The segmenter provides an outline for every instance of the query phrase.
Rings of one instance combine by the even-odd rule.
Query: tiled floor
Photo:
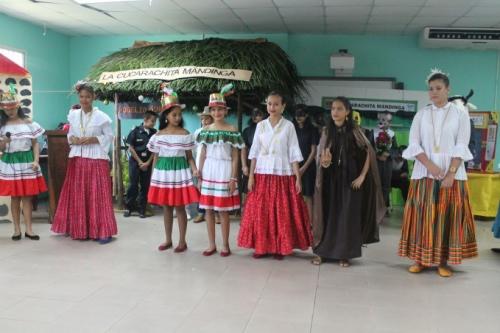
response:
[[[493,239],[490,230],[492,222],[477,221],[477,233],[480,249],[480,258],[465,262],[451,279],[440,278],[433,270],[414,276],[406,271],[409,262],[396,256],[401,214],[398,210],[381,229],[382,241],[365,249],[363,258],[353,262],[353,266],[346,269],[329,263],[318,267],[309,264],[310,253],[298,253],[282,261],[270,259],[253,260],[251,251],[236,248],[234,244],[239,222],[232,223],[232,247],[234,255],[227,258],[202,256],[201,252],[206,246],[205,224],[188,224],[188,253],[175,254],[171,251],[159,253],[156,249],[163,236],[162,218],[158,216],[144,220],[134,217],[127,219],[119,218],[120,236],[112,244],[100,245],[91,241],[73,241],[67,238],[51,235],[49,225],[39,220],[34,229],[43,237],[38,243],[23,238],[19,243],[11,241],[11,224],[0,223],[0,332],[118,332],[161,333],[176,332],[257,333],[274,332],[440,332],[500,332],[500,255],[491,252],[489,247],[500,246],[500,240]]]

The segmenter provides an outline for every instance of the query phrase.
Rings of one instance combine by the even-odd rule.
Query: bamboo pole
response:
[[[122,177],[121,154],[121,121],[119,118],[119,112],[118,107],[119,97],[117,93],[115,93],[115,138],[114,142],[113,165],[113,171],[114,169],[113,178],[113,191],[115,196],[118,209],[123,210],[123,181]]]
[[[237,113],[238,131],[240,132],[242,131],[243,119],[243,107],[242,94],[240,93],[238,93],[237,102]]]

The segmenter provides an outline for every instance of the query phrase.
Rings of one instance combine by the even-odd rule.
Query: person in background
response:
[[[496,220],[492,228],[493,234],[494,237],[500,239],[500,203],[499,201],[497,214],[496,219]],[[491,250],[496,253],[500,253],[500,248],[492,248]]]
[[[246,196],[248,192],[247,185],[248,185],[249,167],[251,162],[248,158],[248,152],[250,151],[253,141],[256,128],[258,123],[264,119],[265,115],[262,109],[256,107],[252,111],[251,118],[250,118],[248,127],[243,130],[242,135],[245,145],[241,151],[242,175],[242,186],[243,200],[242,207],[244,207]]]
[[[407,160],[403,159],[402,155],[403,151],[408,147],[402,145],[395,149],[392,158],[392,167],[391,188],[399,188],[401,191],[403,199],[405,203],[408,195],[409,183],[409,173],[408,164]]]
[[[302,182],[302,195],[307,206],[310,220],[312,223],[312,216],[314,188],[316,175],[316,161],[317,147],[320,138],[320,134],[317,128],[312,125],[310,117],[306,112],[306,105],[300,104],[295,107],[295,116],[293,121],[297,135],[300,149],[305,161],[299,162],[299,170]]]
[[[153,155],[146,147],[150,139],[156,132],[155,125],[159,114],[152,111],[146,111],[143,118],[143,123],[139,126],[135,127],[129,134],[126,141],[129,146],[130,155],[129,160],[129,186],[126,193],[126,210],[123,217],[129,217],[133,211],[138,210],[140,218],[146,218],[147,197],[151,178]]]
[[[201,123],[201,127],[196,130],[193,135],[195,141],[197,140],[198,136],[203,129],[209,125],[213,123],[213,119],[211,115],[210,110],[208,106],[206,106],[203,111],[203,112],[199,114],[200,119]],[[198,214],[193,220],[194,223],[200,223],[205,221],[205,210],[200,208],[199,207],[199,203],[196,205],[198,209]],[[201,143],[197,143],[196,148],[196,154],[195,158],[196,166],[199,170],[200,165],[201,153],[203,146]]]
[[[390,208],[390,196],[392,172],[392,156],[397,147],[397,143],[395,133],[391,128],[392,114],[389,112],[378,112],[377,117],[379,122],[377,127],[372,130],[368,137],[375,149],[381,186],[382,186],[382,191],[386,207]]]

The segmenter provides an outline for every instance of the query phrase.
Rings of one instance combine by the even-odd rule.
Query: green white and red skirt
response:
[[[33,152],[30,150],[26,151],[3,153],[0,159],[0,196],[9,196],[13,197],[32,196],[47,191],[47,187],[40,169],[36,170],[32,170],[32,164],[34,160]]]
[[[153,204],[165,206],[184,206],[198,201],[199,197],[199,193],[193,182],[192,174],[190,170],[189,165],[185,156],[174,156],[172,157],[159,157],[152,173],[151,182],[148,194],[148,202]]]
[[[455,180],[451,188],[441,188],[441,182],[428,178],[411,181],[404,212],[402,233],[399,245],[399,255],[406,257],[424,266],[438,265],[445,261],[450,264],[460,264],[462,259],[476,257],[478,253],[475,235],[475,227],[469,199],[469,192],[467,182]]]
[[[201,184],[201,194],[199,204],[200,209],[211,209],[217,211],[232,211],[240,208],[240,201],[238,189],[236,188],[234,192],[229,192],[229,186],[232,169],[232,164],[231,160],[223,160],[207,157],[203,168]]]

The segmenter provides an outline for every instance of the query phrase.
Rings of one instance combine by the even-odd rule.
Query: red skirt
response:
[[[111,187],[110,170],[109,165],[107,160],[75,157],[69,159],[66,177],[63,185],[56,212],[51,229],[54,233],[68,234],[74,239],[102,239],[110,237],[117,234],[117,226],[113,209]]]
[[[2,179],[0,179],[0,196],[21,197],[34,196],[47,191],[47,187],[44,179],[41,175],[37,177],[32,179],[22,179],[10,181]]]
[[[186,187],[172,188],[162,188],[155,186],[151,185],[149,189],[148,196],[148,202],[152,204],[163,206],[185,206],[195,202],[198,202],[199,198],[199,193],[197,189],[192,185]]]
[[[256,254],[272,254],[289,255],[296,249],[307,250],[312,244],[311,226],[306,205],[301,195],[296,192],[295,183],[295,176],[262,175],[256,173],[254,189],[248,195],[238,237],[238,246],[246,248],[254,248]]]

